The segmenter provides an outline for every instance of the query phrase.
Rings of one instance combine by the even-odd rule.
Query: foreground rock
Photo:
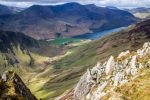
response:
[[[12,71],[9,71],[4,74],[2,76],[0,80],[0,100],[37,100],[36,98],[30,91],[23,82],[19,76]]]
[[[75,100],[99,100],[103,97],[112,92],[117,86],[122,85],[131,81],[135,79],[138,77],[138,73],[146,68],[148,68],[149,70],[150,64],[150,42],[146,42],[141,49],[137,50],[137,52],[131,52],[129,51],[123,52],[116,58],[115,58],[112,56],[110,57],[108,61],[107,61],[102,64],[98,63],[96,66],[91,69],[88,69],[87,71],[81,78],[74,90],[74,95],[72,99]],[[115,98],[114,96],[113,98]]]

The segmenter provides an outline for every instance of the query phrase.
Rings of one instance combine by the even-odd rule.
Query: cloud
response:
[[[150,5],[150,0],[85,0],[87,1],[83,0],[0,0],[0,4],[6,4],[4,5],[14,6],[25,7],[37,4],[42,5],[53,5],[65,3],[70,2],[77,2],[83,4],[95,4],[99,6],[110,6],[125,7],[149,7]]]

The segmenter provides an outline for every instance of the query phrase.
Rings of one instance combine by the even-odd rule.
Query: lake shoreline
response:
[[[122,30],[127,28],[126,25],[125,27],[121,27],[108,30],[106,30],[94,33],[88,33],[84,34],[71,37],[71,38],[82,39],[93,39],[91,40],[97,39],[104,35],[106,35],[110,33],[113,33],[118,32]]]

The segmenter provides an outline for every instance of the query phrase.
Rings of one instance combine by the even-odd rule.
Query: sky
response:
[[[98,6],[113,6],[123,8],[128,8],[143,7],[150,7],[150,0],[0,0],[0,4],[11,6],[22,7],[28,7],[34,5],[55,5],[62,4],[70,2],[77,2],[83,4],[94,4]]]

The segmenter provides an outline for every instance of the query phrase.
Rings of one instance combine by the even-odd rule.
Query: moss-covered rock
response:
[[[5,100],[37,100],[35,96],[33,95],[32,94],[30,91],[25,85],[21,79],[16,73],[12,71],[9,71],[7,72],[2,75],[2,79],[0,79],[0,99]]]

